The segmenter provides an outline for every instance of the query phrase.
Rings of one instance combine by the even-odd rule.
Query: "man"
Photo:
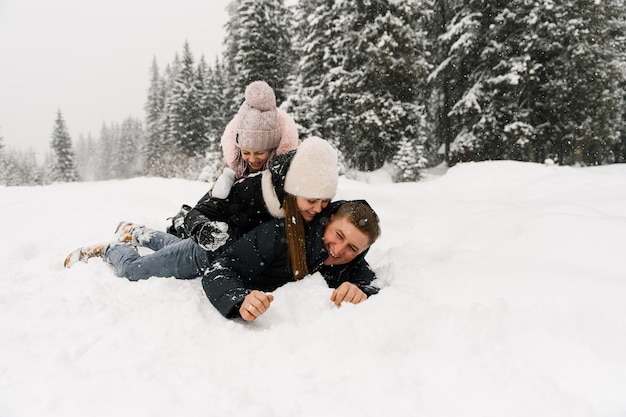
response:
[[[217,257],[206,271],[202,280],[204,290],[213,305],[227,318],[239,318],[251,322],[266,312],[274,298],[270,292],[294,279],[292,248],[288,243],[287,227],[284,220],[272,220],[257,227],[232,244],[224,253]],[[333,202],[305,227],[306,273],[320,272],[330,287],[335,289],[330,299],[338,305],[344,302],[358,304],[379,291],[372,283],[376,276],[364,258],[369,248],[380,236],[379,218],[365,200]]]

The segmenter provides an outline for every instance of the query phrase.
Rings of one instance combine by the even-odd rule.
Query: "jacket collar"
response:
[[[263,171],[262,176],[262,192],[264,201],[269,212],[273,217],[280,218],[284,218],[284,210],[282,206],[285,194],[284,188],[285,178],[296,150],[293,150],[282,155],[276,156],[267,170]]]

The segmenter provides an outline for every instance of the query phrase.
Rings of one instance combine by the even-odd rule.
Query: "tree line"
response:
[[[396,181],[416,181],[424,168],[442,163],[504,159],[539,162],[549,159],[558,164],[602,164],[626,161],[624,95],[626,84],[626,29],[624,0],[521,1],[387,0],[301,0],[288,8],[282,0],[234,0],[230,3],[223,53],[210,63],[194,57],[188,44],[162,68],[153,60],[144,121],[129,121],[104,129],[95,145],[83,138],[74,146],[76,178],[89,179],[123,178],[134,175],[151,175],[196,177],[203,167],[209,172],[219,169],[221,154],[218,138],[241,104],[246,85],[255,80],[265,80],[274,88],[279,105],[296,119],[302,139],[315,134],[330,141],[339,151],[346,170],[376,170],[386,165],[394,168]],[[55,151],[58,162],[63,152]]]

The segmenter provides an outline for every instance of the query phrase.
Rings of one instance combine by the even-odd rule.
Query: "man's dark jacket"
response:
[[[215,259],[212,266],[207,269],[202,280],[204,290],[213,305],[227,318],[240,317],[239,309],[245,297],[253,290],[270,292],[283,285],[294,280],[289,264],[284,219],[274,219],[255,228],[227,248],[224,253]],[[310,274],[320,272],[330,287],[335,288],[347,281],[356,285],[368,296],[378,293],[379,289],[370,284],[377,277],[364,258],[368,249],[347,264],[330,266],[322,265],[328,254],[322,239],[325,227],[331,216],[346,201],[338,201],[332,203],[305,226],[307,261]]]

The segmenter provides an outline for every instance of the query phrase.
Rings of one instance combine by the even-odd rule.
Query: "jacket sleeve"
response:
[[[235,183],[226,199],[213,198],[208,195],[204,197],[198,203],[189,213],[185,219],[185,229],[192,238],[198,234],[204,224],[211,221],[226,222],[229,226],[237,228],[236,233],[244,233],[263,222],[272,218],[265,205],[261,188],[261,175],[253,174]]]
[[[339,271],[334,270],[330,272],[322,270],[322,274],[330,288],[337,288],[344,282],[350,282],[360,288],[368,297],[379,292],[379,288],[371,284],[376,278],[375,273],[364,258],[364,253],[359,258],[355,259],[344,268]]]
[[[207,194],[186,214],[184,221],[184,226],[188,236],[190,236],[197,241],[197,234],[205,223],[212,221],[220,221],[227,222],[229,215],[229,204],[228,200],[216,198],[211,198],[209,194]]]
[[[222,255],[215,259],[211,266],[206,270],[202,279],[203,288],[210,301],[224,317],[230,318],[240,317],[239,309],[244,299],[254,288],[258,288],[265,272],[272,267],[281,247],[280,228],[273,222],[267,222],[257,227],[233,243]]]
[[[225,199],[227,198],[236,179],[236,174],[234,170],[226,166],[222,172],[214,182],[211,191],[211,196],[214,198]]]

